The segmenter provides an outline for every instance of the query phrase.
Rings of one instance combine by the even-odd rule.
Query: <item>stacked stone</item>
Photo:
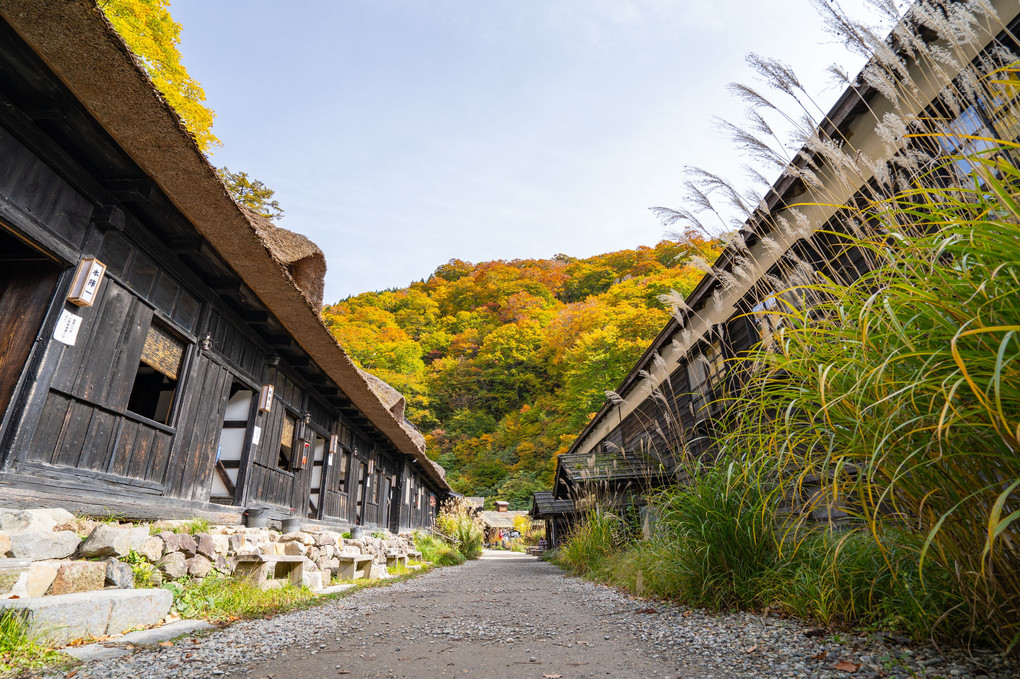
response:
[[[203,578],[215,572],[231,575],[241,555],[304,557],[304,583],[315,590],[327,585],[340,568],[339,555],[371,555],[374,561],[373,576],[386,576],[386,554],[405,553],[414,549],[412,536],[364,537],[357,540],[344,539],[339,532],[315,528],[284,534],[270,529],[235,526],[214,526],[196,535],[168,530],[150,534],[161,527],[173,528],[186,522],[157,522],[155,530],[147,524],[103,523],[77,518],[62,508],[18,510],[0,508],[0,598],[31,597],[97,590],[107,588],[133,588],[133,568],[122,560],[132,552],[154,566],[150,585],[158,586],[164,579]]]

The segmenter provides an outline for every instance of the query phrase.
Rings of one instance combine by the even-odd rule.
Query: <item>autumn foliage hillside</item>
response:
[[[659,297],[674,291],[687,295],[703,274],[696,262],[715,259],[715,244],[694,239],[687,243],[666,242],[577,260],[562,254],[547,260],[492,261],[476,264],[455,260],[440,266],[428,280],[411,284],[408,288],[361,294],[324,308],[323,319],[357,363],[403,392],[408,400],[407,416],[427,437],[430,455],[446,468],[451,485],[460,493],[507,498],[517,509],[529,504],[532,491],[549,488],[556,455],[563,452],[603,402],[605,391],[615,388],[666,322],[669,314]]]

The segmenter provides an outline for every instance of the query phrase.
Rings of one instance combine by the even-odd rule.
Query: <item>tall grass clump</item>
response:
[[[465,498],[454,498],[443,503],[441,509],[436,518],[436,528],[451,539],[455,548],[467,559],[476,559],[480,557],[483,550],[484,536],[484,527],[473,506]]]
[[[763,599],[764,582],[777,566],[780,556],[775,510],[772,497],[752,484],[736,483],[733,477],[734,465],[721,463],[712,467],[695,467],[691,482],[664,490],[656,501],[660,517],[655,540],[661,547],[667,547],[672,559],[669,596],[678,597],[693,605],[716,608],[747,607],[769,603]]]
[[[264,590],[252,581],[216,576],[209,576],[199,581],[177,580],[164,584],[164,588],[170,590],[174,597],[173,609],[184,618],[201,618],[211,620],[227,620],[276,614],[315,599],[316,595],[308,588],[288,586]]]
[[[584,516],[576,525],[567,539],[558,550],[557,562],[578,575],[598,575],[603,573],[609,557],[623,548],[629,539],[625,522],[606,507],[593,503]]]
[[[878,226],[874,238],[853,237],[851,245],[872,252],[878,267],[849,284],[818,279],[809,286],[819,301],[808,309],[789,308],[778,314],[781,324],[776,343],[749,356],[758,368],[734,406],[741,416],[722,438],[722,446],[748,455],[755,479],[774,478],[783,500],[802,513],[836,506],[862,522],[888,561],[908,533],[918,537],[916,565],[927,563],[952,575],[969,615],[961,629],[934,630],[950,637],[964,632],[1012,646],[1020,634],[1020,547],[1015,519],[1020,518],[1020,456],[1017,448],[1020,402],[1020,171],[1002,158],[985,155],[967,158],[975,184],[948,189],[918,184],[894,196],[868,204],[860,216]]]
[[[960,597],[956,595],[950,573],[934,568],[922,569],[919,563],[919,542],[916,535],[904,532],[887,536],[882,546],[865,530],[834,531],[826,527],[815,527],[803,531],[762,584],[766,605],[833,627],[864,625],[906,633],[917,638],[925,637],[942,618],[949,619],[948,626],[957,627],[963,622],[959,609]]]
[[[417,550],[421,552],[423,561],[430,562],[437,566],[455,566],[464,563],[466,559],[463,555],[440,538],[423,531],[417,531],[414,536],[414,542]]]
[[[749,131],[728,124],[737,145],[755,158],[773,163],[803,188],[799,203],[768,203],[752,192],[740,192],[712,173],[700,172],[689,186],[693,209],[656,209],[666,224],[701,230],[703,215],[730,220],[713,202],[721,198],[748,228],[730,236],[726,264],[709,268],[720,287],[707,307],[722,310],[737,293],[749,301],[742,313],[755,324],[762,342],[752,350],[727,362],[726,371],[740,387],[725,395],[726,417],[715,423],[714,448],[734,466],[727,488],[764,494],[775,514],[772,526],[781,567],[767,569],[760,597],[815,618],[834,621],[883,621],[941,638],[1020,649],[1020,282],[1020,76],[1015,37],[1002,32],[1003,20],[989,3],[917,0],[901,18],[896,3],[873,3],[895,23],[889,39],[844,14],[837,3],[817,2],[836,36],[869,60],[859,76],[845,83],[872,91],[856,121],[820,128],[812,122],[822,112],[788,66],[757,56],[749,59],[767,85],[793,101],[801,116],[785,115],[753,87],[734,86],[751,108]],[[798,158],[777,140],[775,117],[796,129]],[[684,351],[700,338],[680,336],[676,343]],[[688,307],[677,305],[681,322],[697,315]],[[677,523],[684,544],[696,533]],[[712,530],[724,530],[726,521],[711,521]],[[808,517],[824,522],[814,529]]]

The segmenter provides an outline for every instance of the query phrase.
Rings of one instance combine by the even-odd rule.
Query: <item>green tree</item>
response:
[[[99,0],[99,7],[130,49],[139,60],[158,90],[177,113],[203,153],[208,153],[214,148],[220,146],[220,140],[211,132],[215,113],[205,103],[205,93],[201,85],[190,76],[182,63],[178,48],[182,29],[169,13],[169,0]]]
[[[217,169],[217,173],[236,202],[248,208],[269,220],[275,221],[283,217],[284,213],[278,201],[273,199],[275,192],[259,180],[249,177],[246,172],[232,172],[225,166]]]

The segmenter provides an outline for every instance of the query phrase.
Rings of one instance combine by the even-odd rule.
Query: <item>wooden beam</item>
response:
[[[304,353],[288,352],[291,355],[287,357],[287,361],[290,366],[298,370],[304,376],[304,372],[310,365],[310,359]]]
[[[240,312],[241,318],[246,322],[253,325],[267,325],[270,319],[270,315],[267,311],[261,310],[245,310]]]
[[[111,179],[103,182],[104,187],[116,198],[125,202],[152,202],[156,194],[156,189],[152,180],[147,178],[125,178],[123,179]]]
[[[68,97],[41,95],[29,98],[21,101],[19,105],[23,113],[35,121],[65,119],[71,111],[73,100]]]
[[[200,254],[205,241],[200,238],[173,238],[168,243],[169,248],[175,255],[187,255],[191,254],[196,255]]]
[[[241,289],[241,280],[235,277],[213,278],[208,283],[213,292],[220,294],[239,294]]]
[[[292,347],[293,339],[290,335],[280,334],[272,334],[266,336],[265,339],[270,346],[276,349]]]
[[[126,220],[124,213],[119,206],[99,204],[95,206],[90,219],[91,223],[103,231],[111,231],[109,230],[123,231]]]

